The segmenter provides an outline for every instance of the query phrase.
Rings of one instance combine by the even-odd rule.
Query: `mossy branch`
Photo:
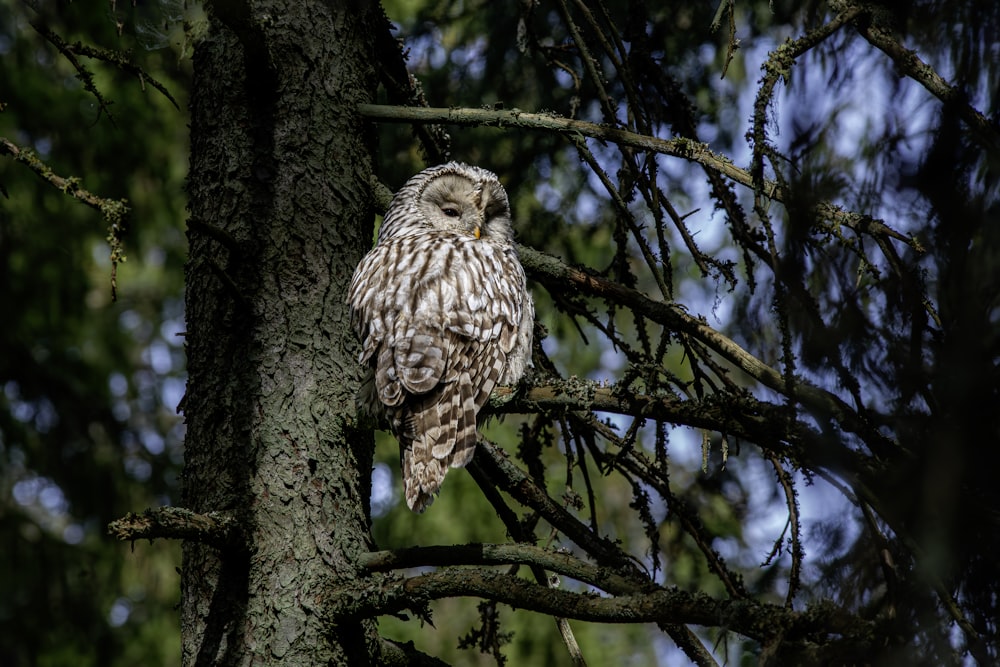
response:
[[[461,108],[430,108],[364,104],[359,106],[359,110],[363,115],[373,119],[391,122],[436,123],[464,126],[478,126],[543,130],[564,134],[571,138],[585,136],[643,150],[682,158],[708,166],[737,182],[750,185],[749,173],[735,166],[729,159],[710,150],[707,145],[683,138],[665,139],[639,134],[605,125],[601,125],[562,117],[552,113],[531,113],[518,110],[504,110]]]
[[[638,291],[579,268],[566,265],[557,258],[524,246],[518,246],[519,256],[527,274],[554,292],[574,291],[605,299],[628,308],[672,330],[692,336],[762,384],[787,396],[791,394],[781,373],[754,356],[731,339],[708,326],[704,321],[689,314],[680,305],[653,300]],[[836,420],[845,430],[862,435],[874,450],[887,450],[893,448],[893,444],[865,423],[851,407],[834,394],[799,379],[795,388],[794,397],[807,407]]]
[[[706,144],[683,138],[665,139],[639,134],[609,126],[571,119],[548,113],[531,113],[518,110],[501,110],[462,108],[435,108],[363,104],[358,107],[363,116],[388,122],[433,123],[473,126],[529,129],[558,132],[573,140],[584,136],[629,147],[680,158],[699,164],[744,186],[753,188],[755,181],[749,170],[738,167],[727,157],[711,151]],[[817,213],[833,225],[846,227],[858,234],[876,237],[885,236],[906,244],[918,252],[925,251],[918,241],[891,228],[882,221],[843,210],[831,202],[819,202],[816,206]],[[788,194],[777,182],[764,179],[761,190],[774,201],[786,201]]]
[[[557,573],[614,594],[631,593],[650,588],[605,568],[598,568],[567,553],[542,548],[527,544],[467,544],[444,546],[414,547],[390,551],[364,553],[359,556],[359,565],[373,572],[382,572],[408,568],[429,566],[482,565],[511,565],[515,564],[540,567],[548,571]]]
[[[367,617],[424,608],[431,601],[452,597],[480,597],[545,614],[598,623],[646,623],[693,624],[727,629],[763,643],[779,632],[786,642],[802,641],[805,646],[840,642],[849,637],[852,650],[862,652],[872,650],[873,624],[832,605],[817,606],[801,612],[751,600],[719,600],[703,594],[693,594],[677,589],[658,588],[646,592],[610,597],[545,587],[515,576],[477,568],[451,568],[408,578],[389,576],[373,577],[362,590],[330,591],[335,601],[327,607],[338,611],[335,619]]]
[[[9,155],[16,161],[26,166],[38,176],[58,190],[99,211],[107,223],[108,227],[106,239],[110,249],[111,271],[110,281],[112,301],[117,299],[117,265],[126,261],[122,239],[129,210],[128,201],[124,199],[118,200],[100,197],[81,187],[79,178],[59,176],[31,150],[22,148],[5,138],[0,137],[0,155]]]
[[[223,549],[230,548],[240,543],[240,531],[236,519],[231,515],[219,512],[200,514],[180,507],[163,507],[154,509],[147,509],[140,514],[131,513],[108,524],[108,534],[121,541],[134,541],[140,539],[178,539],[197,542]]]
[[[180,106],[162,83],[152,77],[141,67],[134,63],[130,52],[119,51],[86,45],[80,42],[69,43],[47,26],[41,18],[30,21],[32,28],[55,47],[77,71],[77,77],[88,91],[96,98],[100,110],[107,114],[113,124],[114,118],[110,111],[110,102],[103,97],[93,80],[95,76],[77,59],[78,55],[108,63],[137,78],[143,91],[147,82],[167,98],[176,109],[180,111]],[[40,13],[38,3],[33,0],[25,0],[25,4]]]

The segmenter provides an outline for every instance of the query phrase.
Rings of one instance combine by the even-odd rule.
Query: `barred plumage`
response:
[[[432,502],[449,467],[464,467],[472,458],[477,441],[477,416],[496,384],[513,384],[520,379],[530,358],[533,306],[514,244],[507,195],[493,172],[460,163],[450,163],[424,170],[410,179],[396,194],[384,218],[375,247],[362,259],[354,274],[348,296],[354,327],[363,344],[359,360],[371,368],[370,386],[362,388],[361,404],[372,413],[383,410],[400,445],[406,502],[411,509],[420,513]]]

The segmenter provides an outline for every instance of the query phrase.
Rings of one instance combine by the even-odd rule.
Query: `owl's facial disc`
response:
[[[503,222],[507,215],[506,197],[499,183],[469,178],[459,174],[446,174],[432,181],[421,194],[421,202],[430,217],[441,228],[468,235],[476,240],[491,239],[504,234]]]

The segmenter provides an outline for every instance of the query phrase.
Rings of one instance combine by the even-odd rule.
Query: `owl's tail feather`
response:
[[[402,454],[403,464],[404,493],[408,508],[417,513],[422,513],[433,501],[442,481],[447,468],[438,461],[415,461],[411,449],[405,449]]]
[[[422,397],[417,403],[407,406],[409,413],[401,422],[401,432],[397,434],[401,445],[404,486],[406,501],[412,511],[421,512],[433,502],[449,467],[464,467],[472,458],[477,440],[476,420],[477,410],[467,376],[458,381],[441,385],[439,390]]]
[[[456,383],[452,387],[451,413],[448,418],[454,429],[452,436],[453,444],[449,447],[443,442],[431,451],[436,458],[447,459],[451,468],[465,467],[471,460],[474,454],[477,441],[477,415],[480,406],[476,404],[473,386],[467,372],[463,372]]]

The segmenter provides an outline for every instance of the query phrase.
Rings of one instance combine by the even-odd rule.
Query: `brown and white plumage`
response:
[[[348,296],[354,327],[363,344],[359,360],[373,369],[371,398],[361,397],[374,412],[381,406],[400,445],[406,502],[411,509],[420,513],[432,502],[449,467],[464,467],[472,458],[477,441],[477,416],[496,384],[513,384],[520,379],[530,358],[533,306],[514,244],[507,195],[493,172],[460,163],[449,163],[419,172],[398,191],[385,215],[376,245],[361,261],[354,274]]]

